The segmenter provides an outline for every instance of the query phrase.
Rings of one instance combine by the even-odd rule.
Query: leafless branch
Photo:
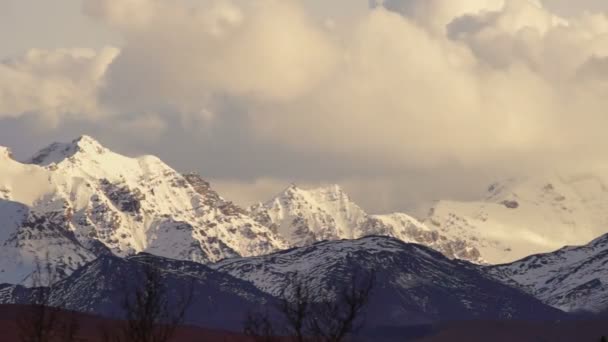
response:
[[[180,292],[180,296],[172,306],[167,285],[160,269],[155,264],[142,264],[143,282],[124,297],[123,302],[123,308],[126,320],[121,328],[116,332],[111,332],[105,327],[102,331],[103,340],[107,342],[165,342],[170,340],[178,327],[182,324],[187,310],[192,301],[193,289],[192,282],[187,288]]]
[[[35,262],[35,268],[30,277],[32,285],[32,293],[27,307],[17,321],[20,338],[21,342],[42,342],[59,341],[70,342],[76,340],[76,335],[80,328],[78,319],[74,313],[62,312],[61,308],[65,307],[64,303],[51,303],[51,298],[59,278],[57,270],[51,263],[47,252],[43,261],[37,258]]]
[[[275,342],[279,340],[273,326],[268,313],[266,312],[264,313],[249,313],[246,318],[244,324],[244,334],[249,337],[256,342]]]
[[[364,309],[369,304],[375,283],[375,272],[371,271],[363,277],[357,273],[353,274],[349,281],[335,291],[335,296],[323,301],[318,301],[313,297],[314,289],[311,283],[297,273],[291,276],[281,298],[277,310],[283,321],[281,325],[286,329],[276,329],[277,322],[273,324],[267,314],[250,314],[245,321],[245,334],[257,337],[256,341],[269,341],[278,332],[298,342],[320,341],[325,342],[338,342],[343,341],[360,330],[364,323]]]

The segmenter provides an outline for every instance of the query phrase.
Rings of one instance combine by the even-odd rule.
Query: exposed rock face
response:
[[[232,216],[247,215],[247,211],[232,202],[224,199],[215,191],[211,187],[210,183],[204,180],[199,174],[193,173],[188,173],[183,176],[189,184],[194,188],[194,190],[205,198],[204,204],[220,210],[225,216]]]
[[[100,183],[102,190],[114,205],[116,207],[121,211],[136,214],[140,212],[141,206],[141,201],[145,199],[145,194],[142,193],[140,189],[136,188],[132,190],[126,185],[114,184],[106,179],[102,179]]]

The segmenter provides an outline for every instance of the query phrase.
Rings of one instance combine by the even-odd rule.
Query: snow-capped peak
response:
[[[270,201],[266,202],[266,204],[271,204],[271,202],[279,200],[282,201],[290,201],[296,199],[309,202],[314,201],[322,201],[320,202],[335,200],[351,201],[348,195],[339,185],[335,184],[309,189],[303,189],[296,184],[292,183]]]
[[[286,240],[293,246],[304,246],[318,241],[329,240],[351,239],[372,235],[381,235],[390,236],[406,242],[412,242],[426,245],[439,251],[451,258],[458,258],[480,263],[484,262],[475,247],[456,238],[449,239],[435,231],[408,215],[399,213],[388,215],[368,215],[364,210],[351,200],[347,193],[338,185],[333,185],[307,190],[292,185],[268,202],[253,206],[250,210],[258,222],[270,227]]]
[[[0,249],[0,260],[5,260],[8,264],[0,263],[0,281],[18,281],[27,275],[28,268],[24,266],[41,255],[46,247],[53,248],[54,241],[62,246],[55,248],[74,260],[65,267],[67,273],[97,254],[110,252],[121,257],[140,252],[147,252],[161,256],[202,262],[215,261],[228,257],[265,254],[288,246],[268,228],[255,221],[246,211],[220,197],[200,176],[181,174],[154,156],[131,158],[111,151],[89,136],[83,136],[68,143],[55,143],[42,150],[31,159],[34,164],[25,164],[12,160],[0,160],[0,199],[15,201],[21,205],[7,206],[8,210],[21,211],[21,215],[6,213],[0,216],[0,229],[13,227],[12,232],[0,240],[0,245],[9,243],[11,247]],[[39,234],[46,234],[46,228],[59,232],[51,240]],[[30,230],[43,225],[45,229]]]
[[[38,165],[45,166],[59,163],[64,160],[72,157],[78,154],[89,155],[99,155],[109,151],[96,140],[90,136],[84,135],[75,139],[68,143],[54,143],[36,153],[34,156],[29,159],[29,162]]]
[[[358,205],[354,203],[338,185],[334,185],[308,190],[302,189],[293,184],[267,203],[254,206],[251,210],[262,224],[275,227],[279,234],[296,246],[306,245],[316,241],[332,239],[352,238],[356,236],[355,230],[367,219],[367,215]]]
[[[12,159],[12,154],[10,149],[6,147],[2,146],[0,146],[0,158],[7,159]]]

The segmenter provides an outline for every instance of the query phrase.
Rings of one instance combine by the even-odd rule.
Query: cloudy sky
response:
[[[371,211],[413,210],[433,199],[474,199],[491,181],[505,177],[533,175],[560,170],[592,170],[608,163],[608,139],[608,2],[604,0],[332,0],[0,0],[0,145],[8,146],[22,159],[52,141],[64,141],[88,133],[115,151],[131,155],[155,154],[180,171],[200,171],[228,197],[244,204],[265,199],[292,182],[308,186],[340,182],[362,206]]]

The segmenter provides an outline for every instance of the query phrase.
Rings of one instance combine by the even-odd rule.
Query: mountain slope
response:
[[[605,235],[584,246],[578,247],[566,247],[551,253],[534,255],[510,264],[495,266],[488,269],[492,275],[506,283],[518,286],[548,304],[566,311],[589,311],[597,313],[608,310],[608,235]]]
[[[549,252],[567,245],[580,245],[608,232],[608,182],[601,177],[591,174],[581,174],[566,177],[554,175],[535,179],[510,180],[490,186],[485,198],[476,202],[439,201],[431,210],[430,214],[423,222],[428,226],[449,237],[459,237],[473,245],[480,251],[482,258],[493,264],[512,262],[532,254]]]
[[[248,216],[246,212],[222,198],[199,176],[194,174],[182,175],[153,156],[130,158],[114,153],[90,137],[84,136],[67,143],[55,143],[35,154],[30,160],[31,164],[24,164],[14,161],[5,148],[0,156],[0,209],[4,213],[0,218],[0,242],[3,246],[1,253],[8,253],[0,264],[0,282],[16,283],[24,280],[36,258],[44,259],[48,248],[54,263],[58,254],[52,251],[54,243],[67,251],[66,273],[99,255],[110,252],[121,257],[144,251],[167,257],[202,262],[216,261],[228,257],[265,254],[286,247],[285,243],[269,229]],[[46,241],[51,231],[56,242]]]
[[[316,189],[306,190],[293,185],[288,188],[269,201],[253,206],[250,210],[252,214],[261,224],[271,227],[292,246],[299,247],[325,240],[353,239],[371,235],[382,235],[394,237],[403,241],[424,244],[441,252],[451,258],[457,258],[479,263],[483,261],[475,247],[456,237],[449,238],[435,230],[429,228],[412,217],[401,213],[386,215],[369,215],[355,203],[349,197],[339,186],[335,185]]]
[[[192,290],[192,300],[186,312],[184,323],[220,329],[240,329],[246,313],[264,305],[273,305],[273,298],[262,292],[249,283],[211,269],[196,262],[180,261],[144,254],[131,257],[123,258],[107,255],[87,264],[56,285],[51,295],[51,305],[60,306],[65,309],[115,318],[124,318],[123,304],[126,295],[144,282],[144,265],[154,265],[160,272],[162,281],[168,288],[168,300],[171,306],[182,301],[187,292]],[[17,285],[0,286],[0,304],[27,304],[28,293],[33,290]]]
[[[319,300],[327,296],[331,297],[339,284],[350,281],[353,273],[363,274],[372,269],[376,272],[376,286],[367,318],[371,326],[399,326],[439,320],[468,319],[480,318],[487,319],[541,319],[558,317],[562,314],[523,292],[502,284],[485,275],[471,264],[450,260],[441,254],[421,245],[407,244],[389,237],[372,236],[356,240],[330,241],[318,243],[311,246],[292,249],[265,256],[222,261],[210,267],[251,282],[265,292],[279,297],[285,290],[290,276],[297,272],[311,285]]]
[[[52,260],[60,275],[66,275],[87,262],[95,258],[95,253],[81,245],[76,239],[72,231],[67,229],[67,222],[66,202],[54,194],[53,187],[49,179],[50,175],[47,171],[37,166],[22,164],[13,160],[7,148],[0,148],[0,282],[15,283],[25,281],[34,268],[36,259],[42,260],[47,259]]]

